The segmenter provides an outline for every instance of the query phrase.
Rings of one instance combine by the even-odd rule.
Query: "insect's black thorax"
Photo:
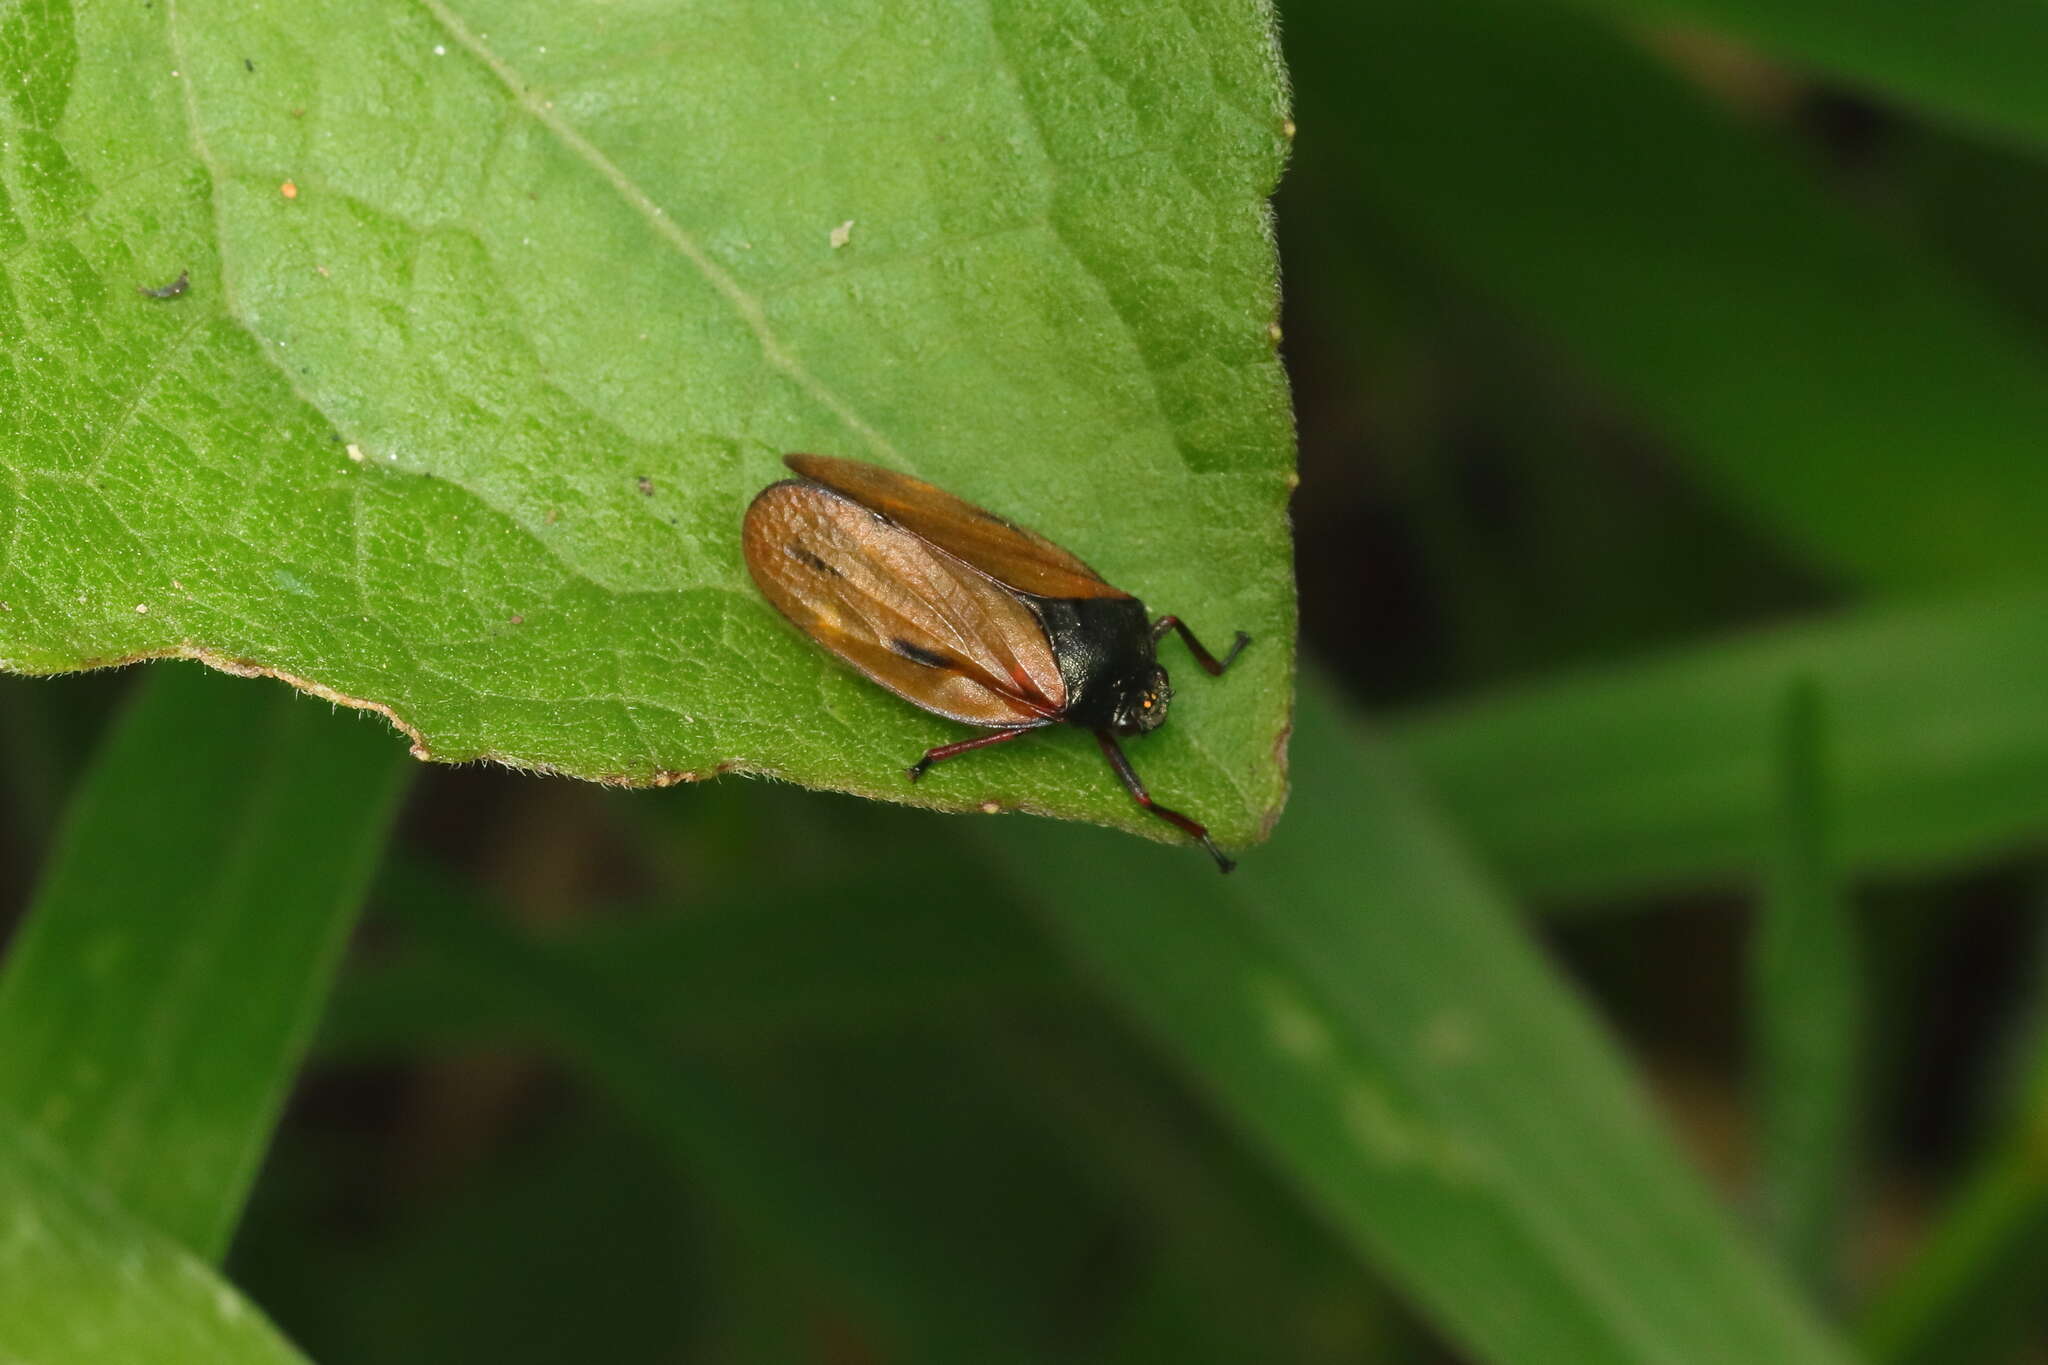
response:
[[[1059,719],[1087,728],[1103,729],[1112,726],[1120,703],[1127,694],[1144,687],[1155,667],[1155,654],[1145,604],[1132,597],[1048,598],[1020,594],[1047,632],[1067,694],[1067,707]]]

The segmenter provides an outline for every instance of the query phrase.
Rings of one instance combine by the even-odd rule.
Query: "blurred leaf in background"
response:
[[[115,1360],[151,1360],[173,1365],[295,1365],[303,1361],[250,1304],[189,1253],[126,1214],[75,1171],[12,1114],[0,1110],[0,1211],[8,1234],[0,1240],[0,1350],[7,1358],[61,1365],[96,1365]]]
[[[408,766],[381,735],[347,724],[275,687],[259,698],[230,679],[183,668],[152,673],[81,785],[30,912],[0,972],[0,1098],[137,1214],[202,1257],[222,1255],[384,844]]]

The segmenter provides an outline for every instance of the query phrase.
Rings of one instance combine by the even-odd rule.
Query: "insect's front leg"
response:
[[[1187,626],[1177,617],[1169,614],[1162,617],[1152,625],[1151,638],[1154,648],[1169,630],[1177,631],[1199,664],[1212,676],[1220,676],[1252,640],[1242,629],[1236,632],[1234,642],[1228,654],[1220,662],[1207,650]]]
[[[1107,730],[1096,730],[1094,734],[1100,748],[1128,792],[1142,808],[1174,825],[1196,840],[1212,856],[1221,872],[1229,874],[1237,865],[1215,843],[1204,825],[1188,816],[1164,806],[1155,801],[1128,761],[1114,737]]]

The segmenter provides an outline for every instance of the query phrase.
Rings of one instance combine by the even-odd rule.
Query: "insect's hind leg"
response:
[[[1220,676],[1251,641],[1251,637],[1241,630],[1236,632],[1234,642],[1227,655],[1220,662],[1207,650],[1187,626],[1177,617],[1169,614],[1162,617],[1152,625],[1151,640],[1155,647],[1168,631],[1177,631],[1199,664],[1212,676]]]
[[[1237,864],[1220,850],[1202,824],[1187,816],[1158,804],[1151,796],[1129,763],[1113,736],[1106,729],[1093,732],[1106,758],[1135,801],[1142,807],[1179,828],[1198,841],[1215,860],[1221,873],[1229,873]]]
[[[996,732],[991,734],[930,749],[914,764],[905,770],[909,779],[914,782],[920,779],[928,768],[937,763],[969,751],[1008,742],[1043,727],[1041,723]]]

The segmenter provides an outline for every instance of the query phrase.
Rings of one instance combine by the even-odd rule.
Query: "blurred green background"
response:
[[[2012,1362],[2048,1360],[2048,269],[2048,18],[2032,5],[1630,0],[1299,3],[1281,9],[1300,134],[1277,207],[1303,470],[1296,515],[1305,666],[1288,814],[1227,882],[1193,851],[1045,821],[952,819],[742,781],[635,794],[481,768],[417,768],[380,722],[184,664],[0,685],[0,921],[14,933],[0,979],[0,1184],[18,1236],[0,1254],[0,1342],[34,1359],[284,1359],[228,1283],[315,1361],[423,1361]],[[104,1266],[124,1265],[141,1307],[104,1310]]]

